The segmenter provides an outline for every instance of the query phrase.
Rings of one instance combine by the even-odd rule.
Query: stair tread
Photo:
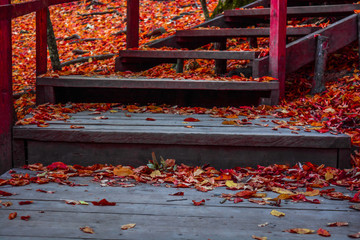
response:
[[[287,17],[313,16],[328,16],[343,15],[352,14],[354,10],[360,9],[360,4],[338,4],[336,5],[323,5],[311,6],[289,7],[287,9]],[[224,13],[226,20],[231,21],[231,18],[242,18],[261,17],[270,16],[270,8],[260,8],[256,9],[247,9],[229,10],[225,10]]]
[[[270,28],[231,28],[229,29],[214,29],[184,30],[180,30],[176,32],[176,37],[180,38],[191,37],[222,37],[227,38],[236,37],[259,36],[257,37],[269,36]],[[309,34],[320,29],[320,27],[287,27],[287,35],[292,36],[300,36]]]
[[[227,59],[225,60],[232,59],[237,59],[252,60],[258,57],[261,51],[211,51],[205,50],[207,51],[189,50],[123,50],[119,51],[119,55],[122,59],[127,58],[155,59],[157,58],[168,59]]]

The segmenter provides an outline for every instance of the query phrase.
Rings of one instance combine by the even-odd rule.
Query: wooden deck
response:
[[[0,197],[2,203],[10,201],[14,204],[10,207],[0,206],[0,239],[8,240],[71,239],[166,239],[252,239],[252,235],[274,239],[325,239],[315,233],[307,235],[293,234],[282,231],[292,228],[308,228],[314,230],[321,228],[328,230],[332,236],[328,239],[349,239],[347,235],[359,232],[360,227],[359,218],[359,212],[348,207],[354,204],[347,201],[338,201],[330,200],[320,197],[308,197],[309,199],[318,198],[322,204],[298,203],[283,200],[280,207],[254,204],[245,199],[239,203],[230,202],[220,203],[223,199],[218,196],[224,193],[236,193],[221,187],[209,192],[199,192],[194,189],[158,187],[145,184],[140,184],[130,188],[114,187],[101,187],[99,183],[93,182],[91,178],[70,178],[72,182],[89,185],[72,187],[53,183],[41,185],[34,184],[17,187],[0,186],[0,190],[18,194],[7,197]],[[89,202],[104,199],[116,203],[116,206],[94,206]],[[66,205],[65,200],[87,201],[90,205]],[[327,227],[329,222],[348,222],[350,226],[340,227]],[[269,214],[274,209],[285,213],[284,217],[279,218]],[[83,233],[79,228],[86,226],[93,228],[94,234]],[[207,202],[202,206],[193,206],[192,200],[199,201],[204,198]],[[121,226],[130,223],[136,223],[135,227],[128,230],[121,230]],[[355,192],[350,192],[344,188],[336,187],[336,190],[353,196]],[[9,220],[8,215],[13,212],[17,212],[17,218]],[[34,201],[29,205],[19,205],[19,201]],[[179,191],[184,192],[184,196],[169,196]],[[20,216],[31,216],[29,221],[20,220]],[[267,191],[268,197],[275,197],[279,194]],[[38,189],[56,192],[49,194],[36,191]],[[17,173],[27,173],[28,171],[20,169],[15,169]],[[8,173],[1,176],[2,179],[11,177]],[[33,177],[37,172],[29,172]]]
[[[166,158],[172,158],[189,165],[195,165],[210,164],[218,168],[231,168],[237,166],[250,166],[276,164],[294,164],[298,162],[310,161],[316,164],[324,164],[339,168],[349,167],[350,161],[350,137],[342,134],[336,135],[329,133],[320,134],[314,130],[306,133],[302,127],[297,130],[283,128],[273,122],[287,119],[275,119],[271,117],[265,117],[257,119],[246,119],[242,117],[235,119],[214,118],[209,115],[183,115],[156,113],[131,113],[120,111],[113,113],[107,112],[100,115],[89,115],[90,112],[83,112],[75,114],[67,121],[52,121],[48,127],[39,127],[35,125],[15,126],[13,130],[14,142],[14,157],[16,166],[22,166],[25,162],[32,163],[38,162],[49,163],[56,161],[60,161],[70,164],[77,164],[86,165],[98,163],[105,163],[131,165],[143,165],[149,160],[152,151]],[[229,121],[239,120],[238,126],[222,124],[224,120]],[[188,116],[200,120],[197,122],[184,122]],[[81,126],[85,128],[74,129],[70,126]],[[94,120],[93,118],[103,116],[103,119]]]

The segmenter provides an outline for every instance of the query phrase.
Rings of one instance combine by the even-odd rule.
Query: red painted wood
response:
[[[269,71],[271,76],[277,78],[279,81],[280,98],[284,97],[285,87],[286,60],[286,26],[287,4],[287,0],[271,0],[271,4],[270,34],[270,49],[269,56],[270,54]]]
[[[24,2],[26,3],[13,4],[13,7],[12,18],[16,18],[30,13],[38,11],[46,7],[46,2],[45,2],[37,0],[36,1]]]
[[[47,12],[46,8],[36,12],[36,76],[46,73],[47,69]]]
[[[6,19],[0,19],[0,54],[1,58],[0,71],[0,174],[10,169],[12,165],[12,132],[13,112],[12,89],[12,53],[11,30],[11,19],[10,18]],[[9,4],[11,0],[0,0],[0,5]]]
[[[132,48],[138,48],[139,44],[139,0],[127,0],[127,38],[126,36],[127,49]]]

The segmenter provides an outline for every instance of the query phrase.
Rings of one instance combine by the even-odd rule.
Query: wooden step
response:
[[[340,4],[336,5],[321,5],[311,6],[289,7],[287,9],[287,18],[302,17],[321,17],[340,16],[344,16],[353,14],[355,10],[360,10],[360,4]],[[232,10],[228,10],[224,11],[225,21],[232,22],[236,22],[241,21],[245,18],[270,18],[270,8],[263,8],[261,9],[248,9]]]
[[[124,50],[119,52],[119,56],[116,60],[115,67],[115,71],[124,71],[128,70],[135,71],[141,71],[152,67],[162,63],[176,63],[178,59],[204,59],[227,60],[233,59],[254,60],[259,56],[260,52],[256,51],[207,51],[185,50]]]
[[[268,37],[270,32],[270,28],[233,28],[231,29],[210,29],[188,30],[182,30],[176,31],[176,41],[180,43],[193,42],[213,42],[222,41],[228,38],[245,37]],[[287,36],[302,36],[307,35],[322,28],[320,27],[287,27]]]
[[[179,163],[183,162],[192,165],[200,165],[208,163],[219,168],[239,166],[246,166],[267,165],[275,163],[292,165],[298,162],[310,161],[315,164],[324,164],[335,167],[349,166],[350,160],[350,137],[342,134],[336,135],[328,133],[321,134],[315,131],[307,132],[300,129],[296,135],[292,129],[280,128],[275,132],[272,128],[279,125],[272,122],[273,118],[269,116],[247,121],[252,123],[241,126],[223,125],[223,118],[213,118],[208,115],[195,115],[187,116],[175,114],[149,113],[131,113],[124,111],[101,114],[109,119],[95,120],[93,118],[100,115],[89,115],[91,112],[82,112],[75,114],[67,121],[52,121],[47,128],[40,128],[35,125],[15,126],[13,132],[17,154],[15,156],[15,162],[20,163],[26,160],[30,163],[39,162],[46,163],[55,161],[62,161],[66,163],[88,165],[104,162],[137,166],[147,162],[152,151],[166,158],[175,158]],[[188,117],[198,118],[199,122],[183,122]],[[72,125],[85,127],[78,129],[71,129]],[[156,121],[146,121],[148,117]],[[120,158],[126,162],[118,162]],[[246,117],[239,117],[240,121]],[[193,126],[190,129],[184,126]]]
[[[54,103],[63,102],[116,102],[129,103],[134,102],[146,104],[150,102],[165,103],[169,104],[186,106],[191,105],[206,106],[210,107],[215,106],[228,106],[232,104],[240,105],[240,103],[253,104],[268,104],[272,105],[277,104],[279,84],[278,81],[263,82],[247,81],[238,82],[232,81],[190,80],[192,79],[177,80],[171,79],[158,79],[138,78],[134,79],[98,76],[99,77],[92,77],[75,75],[73,76],[61,76],[57,78],[45,77],[41,77],[37,79],[37,103],[40,104],[48,102]],[[243,101],[242,98],[249,98],[249,94],[253,95],[252,103]],[[218,92],[219,97],[214,97],[214,92]],[[213,96],[206,99],[208,95]]]

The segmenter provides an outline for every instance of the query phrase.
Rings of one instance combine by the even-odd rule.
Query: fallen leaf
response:
[[[56,192],[54,191],[48,191],[40,189],[35,190],[38,192],[39,192],[51,194],[54,194]]]
[[[353,234],[349,234],[348,237],[353,238],[360,238],[360,232]]]
[[[317,234],[324,237],[330,237],[331,235],[327,230],[320,228],[317,230]]]
[[[146,118],[146,121],[156,121],[156,119],[150,118]]]
[[[196,206],[205,205],[205,201],[203,198],[201,201],[197,202],[194,200],[192,200],[194,206],[195,205]]]
[[[124,167],[120,165],[121,166],[115,167],[113,171],[114,175],[123,177],[131,175],[134,173],[132,169],[129,167]]]
[[[230,188],[237,188],[238,184],[236,183],[232,180],[227,180],[225,183],[226,186]]]
[[[136,223],[131,223],[123,225],[121,227],[122,230],[127,230],[135,227],[136,225]]]
[[[360,204],[354,204],[356,205],[352,205],[349,207],[355,210],[360,211]]]
[[[276,193],[283,194],[293,195],[294,193],[292,191],[285,189],[277,187],[272,187],[271,190]]]
[[[105,199],[103,199],[97,202],[95,201],[90,202],[94,205],[97,206],[115,206],[116,204],[116,202],[109,202]]]
[[[9,201],[5,202],[3,202],[2,205],[6,207],[9,207],[13,205],[13,203]]]
[[[153,170],[155,171],[151,172],[150,176],[153,178],[155,178],[161,176],[161,172],[158,170]]]
[[[252,199],[248,199],[249,202],[255,203],[260,205],[264,205],[269,204],[271,203],[264,200],[258,200]]]
[[[236,203],[243,202],[243,199],[239,197],[235,197],[234,200],[235,205]],[[225,198],[225,200],[226,200],[226,199]]]
[[[15,194],[3,191],[0,190],[0,196],[10,196],[15,195]]]
[[[195,118],[189,117],[190,118],[186,118],[182,121],[189,122],[199,122],[200,120]]]
[[[177,193],[170,194],[168,195],[175,196],[184,196],[184,192],[175,192]]]
[[[265,237],[260,237],[253,235],[252,234],[252,238],[258,240],[266,240],[269,238]]]
[[[345,226],[349,226],[349,223],[347,222],[333,222],[331,223],[327,223],[327,226],[332,227],[338,227]]]
[[[266,223],[260,224],[259,223],[258,227],[264,227],[270,224],[268,222],[264,222]]]
[[[29,215],[27,216],[21,216],[20,219],[25,221],[29,221],[30,217]]]
[[[90,227],[88,226],[84,226],[86,227],[79,227],[81,228],[79,229],[85,233],[92,234],[94,234],[94,230]]]
[[[86,127],[83,126],[75,125],[71,125],[70,128],[73,129],[81,129]]]
[[[284,230],[284,232],[294,233],[299,234],[311,234],[315,232],[314,230],[303,228],[294,228],[292,229]]]
[[[31,204],[34,202],[32,201],[21,201],[17,204],[22,205],[26,205]]]
[[[8,217],[9,220],[12,220],[17,217],[17,212],[12,212],[14,213],[10,213]]]
[[[269,213],[272,215],[277,217],[281,217],[285,216],[285,213],[275,210],[273,210]]]

